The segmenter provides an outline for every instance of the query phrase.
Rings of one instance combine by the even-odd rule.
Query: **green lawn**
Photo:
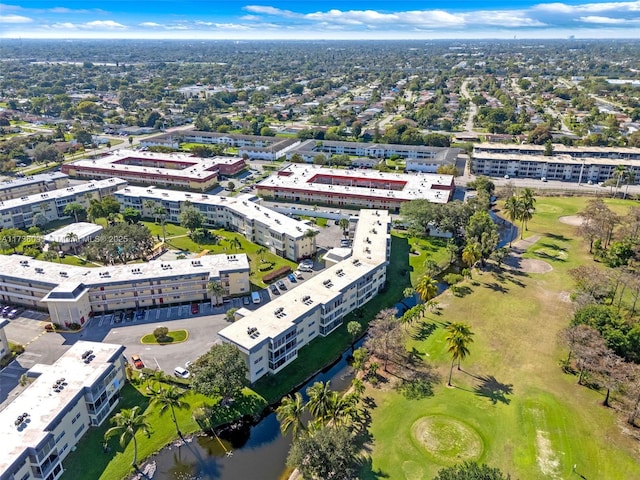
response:
[[[438,418],[436,438],[447,438],[456,432],[456,423],[461,422],[480,439],[480,448],[474,459],[497,466],[519,479],[572,478],[573,467],[587,478],[625,479],[638,477],[640,466],[634,455],[635,443],[621,433],[614,410],[601,407],[602,393],[577,386],[575,377],[563,373],[557,363],[566,353],[557,345],[557,332],[568,324],[572,306],[566,299],[572,286],[568,269],[591,260],[581,239],[573,239],[575,227],[557,222],[559,216],[572,215],[583,208],[586,199],[539,198],[536,206],[537,212],[525,236],[540,235],[540,240],[529,249],[526,257],[544,260],[553,266],[553,271],[545,274],[522,274],[507,272],[500,276],[474,271],[473,280],[462,283],[471,291],[463,297],[455,297],[448,291],[438,298],[443,310],[440,316],[427,315],[427,321],[437,323],[435,332],[423,340],[411,340],[408,346],[416,348],[437,370],[440,376],[432,398],[409,400],[395,391],[383,388],[368,388],[367,392],[378,406],[372,410],[373,471],[388,479],[431,479],[441,467],[460,461],[452,448],[448,457],[425,447],[415,429],[422,417]],[[445,349],[445,334],[443,323],[449,321],[466,321],[475,333],[469,356],[463,363],[463,371],[454,370],[453,381],[455,388],[446,387],[450,361]],[[620,212],[632,202],[613,201],[609,204]],[[363,473],[362,478],[373,479],[372,473]]]
[[[131,471],[130,465],[133,457],[133,445],[130,441],[123,450],[120,446],[118,437],[112,438],[109,443],[110,451],[105,453],[102,446],[104,433],[112,425],[106,420],[101,427],[90,429],[78,444],[76,451],[70,453],[64,462],[65,470],[62,480],[90,479],[117,480],[127,477]],[[160,415],[158,407],[149,403],[149,398],[141,393],[146,384],[138,386],[139,390],[128,384],[123,388],[121,401],[113,414],[117,413],[123,408],[130,408],[138,404],[147,415],[151,428],[151,434],[148,439],[141,431],[136,437],[138,442],[138,460],[141,465],[144,459],[178,438],[169,412]],[[217,416],[212,423],[216,426],[247,414],[254,415],[259,413],[267,406],[263,399],[246,388],[243,395],[231,408],[217,409]],[[218,400],[189,391],[185,399],[189,404],[189,408],[184,410],[176,410],[177,421],[184,436],[201,430],[192,415],[193,410],[202,406],[214,406]]]
[[[188,331],[183,329],[182,330],[170,331],[167,334],[167,340],[160,342],[158,341],[153,333],[145,335],[141,338],[141,344],[153,344],[168,345],[174,343],[182,343],[188,339]]]

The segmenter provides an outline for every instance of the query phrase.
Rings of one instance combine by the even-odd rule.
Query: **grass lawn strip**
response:
[[[437,299],[447,305],[439,316],[428,315],[424,322],[434,322],[438,327],[425,341],[411,340],[407,347],[414,347],[439,370],[441,379],[432,398],[409,400],[393,390],[367,389],[377,406],[372,412],[373,470],[391,479],[430,479],[447,463],[434,461],[413,438],[412,427],[422,416],[443,415],[470,425],[483,439],[484,451],[479,460],[499,467],[514,478],[571,478],[574,464],[587,478],[627,479],[639,477],[640,467],[634,452],[637,446],[632,439],[622,434],[614,410],[601,407],[603,393],[576,386],[576,377],[563,374],[557,361],[567,354],[557,344],[556,333],[568,324],[572,305],[566,300],[573,284],[567,272],[575,266],[592,261],[583,242],[575,237],[575,226],[559,223],[558,216],[574,215],[586,206],[586,198],[539,198],[536,207],[537,212],[523,237],[540,236],[539,240],[521,257],[539,259],[536,249],[565,254],[544,257],[554,270],[541,274],[506,270],[496,275],[490,272],[473,272],[473,280],[464,282],[470,292],[461,298],[446,292]],[[463,363],[463,371],[454,370],[453,381],[455,388],[445,388],[451,358],[446,353],[444,324],[449,321],[466,321],[475,333],[470,356]],[[623,213],[632,203],[615,200],[606,202],[617,213]],[[411,276],[419,274],[420,265],[415,265]],[[363,480],[373,478],[371,474],[362,473]]]
[[[163,341],[158,341],[154,334],[147,334],[141,338],[141,344],[149,344],[166,345],[180,343],[185,342],[188,338],[188,331],[183,329],[179,330],[167,332],[167,340]]]

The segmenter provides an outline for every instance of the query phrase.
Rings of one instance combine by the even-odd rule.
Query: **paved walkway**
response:
[[[522,255],[529,247],[537,242],[541,238],[540,235],[532,235],[533,236],[513,242],[511,250],[513,255]]]

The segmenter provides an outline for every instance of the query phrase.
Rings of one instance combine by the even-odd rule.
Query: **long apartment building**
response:
[[[274,254],[294,261],[312,256],[316,251],[315,237],[308,232],[314,229],[305,223],[274,211],[258,204],[251,195],[242,195],[235,197],[230,197],[165,190],[152,187],[147,188],[130,186],[117,191],[114,195],[123,208],[132,207],[142,212],[144,217],[154,217],[153,210],[147,205],[162,206],[167,213],[166,222],[179,223],[180,213],[187,203],[201,212],[208,227],[221,227],[241,233],[247,239],[265,247]]]
[[[0,413],[0,424],[4,425],[0,431],[0,480],[56,480],[64,473],[63,461],[91,427],[99,426],[116,407],[120,398],[120,392],[125,383],[125,368],[126,360],[123,355],[124,346],[112,344],[78,341],[52,365],[37,364],[28,371],[27,375],[36,379]]]
[[[43,193],[58,189],[64,188],[69,185],[68,176],[61,172],[53,172],[29,176],[12,178],[0,183],[0,201],[27,196],[39,193]]]
[[[460,149],[454,148],[413,145],[388,144],[340,141],[327,141],[307,140],[287,153],[288,160],[297,153],[306,163],[312,163],[316,155],[323,154],[328,157],[345,154],[358,158],[364,158],[385,159],[395,155],[407,161],[407,165],[411,170],[424,172],[435,173],[438,167],[444,165],[455,164]]]
[[[292,203],[321,204],[340,207],[371,208],[388,210],[397,214],[403,202],[417,199],[426,199],[434,203],[447,203],[452,198],[455,188],[454,176],[449,175],[417,173],[413,174],[385,173],[372,170],[364,170],[330,169],[314,165],[292,164],[270,176],[256,185],[257,194],[266,199],[278,200]]]
[[[351,256],[328,268],[306,281],[302,287],[291,289],[255,311],[240,309],[237,313],[241,318],[218,333],[222,341],[236,346],[244,356],[248,367],[248,380],[254,382],[268,373],[275,374],[296,359],[300,349],[319,336],[327,336],[342,324],[345,316],[355,309],[361,307],[373,298],[385,284],[387,267],[390,256],[391,239],[390,235],[391,217],[387,211],[377,210],[361,210],[354,238]]]
[[[204,255],[197,259],[186,259],[170,261],[155,260],[147,263],[90,268],[42,261],[19,255],[0,256],[0,302],[20,305],[41,310],[48,310],[52,322],[64,325],[75,323],[82,325],[94,314],[132,309],[141,309],[188,302],[199,302],[216,299],[207,290],[207,284],[211,281],[221,282],[227,296],[246,294],[250,292],[249,274],[250,268],[246,254]]]
[[[69,203],[77,203],[88,209],[91,199],[100,199],[113,194],[119,189],[127,185],[127,181],[117,178],[110,178],[104,180],[94,181],[79,185],[71,186],[42,193],[38,193],[8,200],[0,201],[0,228],[14,228],[26,229],[34,225],[34,216],[42,213],[48,222],[65,217],[64,210]]]
[[[222,145],[237,148],[239,156],[251,159],[270,160],[272,161],[285,156],[289,151],[300,144],[300,140],[295,138],[287,138],[267,136],[233,134],[192,130],[188,130],[177,133],[157,136],[141,141],[142,146],[165,146],[178,149],[181,142],[215,145]]]
[[[130,183],[144,185],[154,185],[205,192],[217,185],[219,176],[230,176],[235,175],[246,168],[246,163],[242,157],[224,157],[202,158],[194,157],[188,154],[166,154],[122,149],[102,157],[79,160],[62,166],[62,171],[70,176],[79,178],[96,179],[115,177],[122,178]]]
[[[545,147],[537,145],[499,144],[481,143],[474,146],[472,170],[475,174],[499,177],[503,176],[533,178],[574,182],[601,182],[614,177],[614,172],[621,165],[634,174],[632,183],[640,183],[640,148],[606,147],[578,147],[552,144],[553,155],[544,156]]]

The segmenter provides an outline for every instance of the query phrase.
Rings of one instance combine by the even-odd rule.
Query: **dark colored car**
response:
[[[137,310],[135,313],[135,318],[139,320],[144,318],[145,314],[145,310]]]
[[[23,308],[16,308],[12,310],[7,315],[9,319],[14,319],[18,317],[25,309]]]
[[[127,321],[132,321],[134,317],[134,312],[132,311],[127,311],[124,316],[124,320]]]
[[[283,280],[279,280],[276,284],[279,289],[284,291],[285,289],[286,291],[286,285]]]
[[[278,288],[275,284],[271,284],[269,288],[273,294],[278,294],[279,292]]]
[[[194,315],[199,313],[199,305],[196,303],[192,303],[191,306],[191,313],[194,314]]]
[[[290,282],[295,283],[297,282],[295,281],[297,281],[295,276],[292,272],[291,274],[289,274],[287,278],[288,278]]]

